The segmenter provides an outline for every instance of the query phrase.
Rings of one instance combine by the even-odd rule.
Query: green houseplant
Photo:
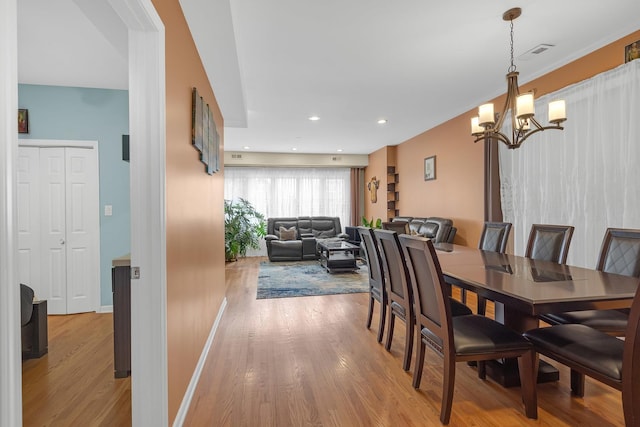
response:
[[[372,217],[370,221],[365,217],[363,215],[362,220],[362,225],[369,228],[378,228],[378,229],[382,228],[382,221],[379,217],[375,222],[373,218]]]
[[[250,202],[241,198],[237,200],[224,200],[225,226],[225,259],[228,261],[236,260],[238,255],[245,256],[247,249],[259,249],[259,245],[260,239],[266,235],[266,222],[264,216],[253,207]]]

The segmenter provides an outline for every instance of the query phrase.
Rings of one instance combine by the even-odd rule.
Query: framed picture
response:
[[[198,151],[202,152],[203,148],[203,100],[199,95],[196,88],[193,88],[192,93],[192,143]]]
[[[640,40],[638,40],[625,47],[625,63],[632,61],[632,60],[640,58]]]
[[[29,133],[29,129],[28,110],[26,109],[19,109],[18,112],[18,133],[25,134]]]
[[[424,180],[426,181],[431,180],[435,180],[436,178],[436,161],[435,163],[436,156],[432,156],[424,159]]]

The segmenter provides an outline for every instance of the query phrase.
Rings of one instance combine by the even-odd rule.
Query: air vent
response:
[[[547,44],[539,44],[518,57],[519,60],[524,60],[524,61],[532,59],[554,47],[555,47],[555,45]]]
[[[341,157],[337,156],[333,156],[332,159],[332,161],[341,161],[342,159]]]
[[[232,159],[242,159],[242,154],[233,154],[231,155]]]

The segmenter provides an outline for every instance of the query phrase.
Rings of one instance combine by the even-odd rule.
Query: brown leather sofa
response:
[[[268,256],[270,261],[289,261],[318,259],[317,241],[330,239],[337,240],[346,240],[349,236],[342,231],[339,217],[315,216],[305,216],[303,217],[271,218],[267,219],[267,234],[265,238]],[[285,229],[287,236],[281,235],[281,227]],[[296,231],[292,234],[286,232],[292,229]]]
[[[457,228],[453,226],[453,223],[451,219],[436,217],[417,217],[400,216],[392,218],[392,222],[403,221],[408,222],[410,233],[416,235],[420,235],[432,239],[433,243],[453,243]]]

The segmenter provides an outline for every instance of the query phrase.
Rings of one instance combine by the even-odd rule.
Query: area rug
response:
[[[350,272],[330,274],[316,261],[280,262],[263,261],[260,265],[257,290],[257,299],[278,298],[339,294],[368,292],[368,273],[367,266],[358,262],[359,270],[355,272]]]

